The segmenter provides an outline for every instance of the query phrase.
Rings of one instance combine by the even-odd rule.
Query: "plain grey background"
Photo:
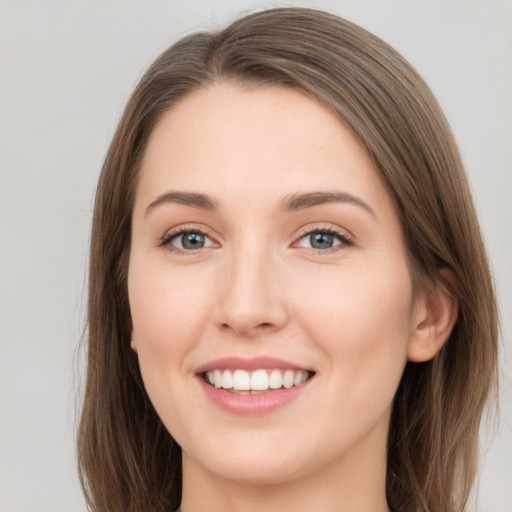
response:
[[[75,403],[78,390],[77,375],[83,367],[75,356],[85,316],[85,279],[93,195],[100,167],[123,106],[138,78],[151,61],[174,40],[192,31],[218,26],[247,11],[287,4],[315,7],[332,11],[371,30],[401,51],[416,67],[436,93],[451,123],[468,169],[498,285],[503,321],[501,404],[501,423],[485,427],[479,511],[486,512],[512,512],[512,321],[512,2],[504,0],[365,0],[270,2],[231,0],[218,1],[86,0],[48,1],[0,0],[0,461],[0,510],[4,512],[76,512],[86,510],[76,478],[74,451]]]

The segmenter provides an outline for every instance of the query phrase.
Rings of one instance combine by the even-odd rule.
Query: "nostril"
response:
[[[251,328],[247,328],[239,327],[238,329],[234,328],[235,329],[233,330],[238,331],[242,333],[245,333],[249,331],[260,330],[268,330],[273,328],[273,324],[269,322],[265,322],[263,323],[257,324],[255,327]],[[225,330],[233,328],[230,324],[225,322],[220,325],[221,329]]]

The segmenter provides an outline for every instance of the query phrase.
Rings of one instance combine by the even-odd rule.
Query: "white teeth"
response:
[[[235,370],[233,376],[233,389],[238,390],[251,390],[251,379],[250,375],[247,371],[243,370]]]
[[[282,387],[282,378],[281,371],[277,369],[275,369],[270,373],[269,380],[269,388],[272,389],[278,389]]]
[[[294,383],[295,374],[296,373],[291,370],[287,370],[284,375],[283,378],[283,386],[287,389],[291,388],[292,387]]]
[[[221,371],[216,369],[215,371],[214,369],[214,384],[216,388],[221,388],[222,386],[222,373]]]
[[[294,386],[297,386],[306,381],[308,376],[307,372],[301,371],[300,372],[296,372],[294,379]]]
[[[251,378],[251,390],[267,390],[269,387],[269,378],[266,370],[257,370],[252,373]]]
[[[225,389],[231,389],[233,386],[233,375],[231,371],[226,369],[223,373],[222,383],[222,387]]]
[[[216,369],[205,374],[206,381],[217,388],[232,389],[236,391],[266,391],[270,389],[279,389],[283,387],[288,389],[294,386],[298,386],[307,380],[309,373],[303,370],[289,370],[271,369],[273,370],[260,369],[250,372],[239,369],[233,371],[226,369],[224,370]]]

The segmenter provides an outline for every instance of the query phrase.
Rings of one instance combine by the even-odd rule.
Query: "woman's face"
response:
[[[135,200],[128,282],[133,329],[132,347],[136,350],[147,392],[164,424],[183,449],[185,474],[195,471],[226,479],[254,483],[284,482],[329,471],[384,473],[390,408],[404,367],[415,323],[412,290],[399,220],[385,188],[365,150],[333,114],[304,95],[282,87],[246,88],[228,84],[217,84],[188,96],[166,113],[153,132],[143,162]]]

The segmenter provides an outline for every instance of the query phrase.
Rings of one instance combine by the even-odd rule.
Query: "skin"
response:
[[[133,330],[132,348],[137,352],[145,385],[158,414],[183,451],[183,512],[212,511],[388,511],[385,495],[386,445],[392,400],[407,360],[421,361],[432,357],[447,337],[457,313],[441,288],[415,299],[408,269],[402,233],[396,210],[368,154],[342,123],[323,107],[298,92],[277,87],[251,88],[221,82],[189,95],[164,115],[152,134],[142,166],[135,199],[128,284]],[[228,413],[209,401],[194,372],[203,363],[225,356],[280,358],[316,373],[302,395],[270,414],[243,416]],[[282,212],[282,202],[293,195],[321,191],[350,193],[372,209],[347,201],[329,202]],[[206,194],[216,202],[216,212],[177,201],[153,202],[171,190]],[[207,246],[193,251],[179,250],[179,236],[170,241],[168,237],[181,228],[207,234]],[[309,233],[328,229],[350,239],[350,244],[334,237],[334,248],[323,252],[310,246]]]

